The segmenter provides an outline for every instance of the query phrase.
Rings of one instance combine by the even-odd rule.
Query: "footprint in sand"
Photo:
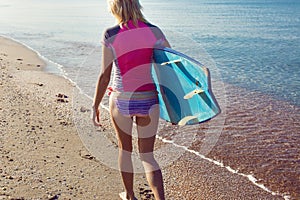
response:
[[[56,95],[57,99],[55,100],[58,102],[67,103],[70,102],[66,99],[68,99],[68,96],[60,93]]]

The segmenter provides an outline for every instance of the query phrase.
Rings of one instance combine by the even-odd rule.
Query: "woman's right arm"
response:
[[[113,64],[113,54],[110,48],[109,48],[104,45],[103,44],[102,51],[102,57],[101,70],[96,87],[94,99],[93,108],[93,116],[92,116],[94,124],[98,126],[100,125],[100,119],[99,114],[100,116],[99,110],[99,106],[106,92],[109,82],[110,82],[111,72]]]

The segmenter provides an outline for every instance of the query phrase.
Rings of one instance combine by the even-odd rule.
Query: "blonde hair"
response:
[[[145,18],[142,13],[142,7],[138,0],[108,0],[108,2],[109,8],[111,12],[117,19],[119,24],[127,26],[127,24],[129,20],[133,20],[134,25],[137,26],[138,26],[138,22],[139,20],[145,22],[147,22]]]

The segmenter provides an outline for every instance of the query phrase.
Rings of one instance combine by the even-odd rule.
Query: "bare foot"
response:
[[[131,199],[127,199],[127,197],[126,192],[121,192],[120,194],[119,192],[119,197],[123,200],[129,200]],[[136,200],[138,199],[134,197],[134,200]]]

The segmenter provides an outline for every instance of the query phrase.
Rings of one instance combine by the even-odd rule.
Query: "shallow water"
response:
[[[300,40],[300,3],[295,0],[269,0],[264,2],[252,0],[243,1],[239,0],[223,1],[191,1],[187,2],[175,1],[171,4],[167,1],[155,1],[143,0],[144,12],[148,19],[162,28],[171,41],[173,47],[203,62],[202,54],[198,50],[200,45],[209,54],[216,65],[224,81],[248,89],[266,93],[277,99],[288,101],[299,106],[300,66],[300,50],[299,46]],[[35,0],[25,1],[17,0],[7,1],[0,2],[0,34],[12,37],[25,43],[38,51],[47,58],[62,65],[65,72],[73,80],[77,78],[78,72],[91,71],[95,74],[99,69],[99,63],[100,55],[93,51],[100,51],[100,42],[103,29],[112,25],[114,21],[107,10],[106,2],[91,0],[85,2],[64,0],[60,1],[44,1],[39,3]],[[76,80],[82,82],[86,81],[89,88],[97,77],[86,73],[86,76],[79,76],[84,80]]]

